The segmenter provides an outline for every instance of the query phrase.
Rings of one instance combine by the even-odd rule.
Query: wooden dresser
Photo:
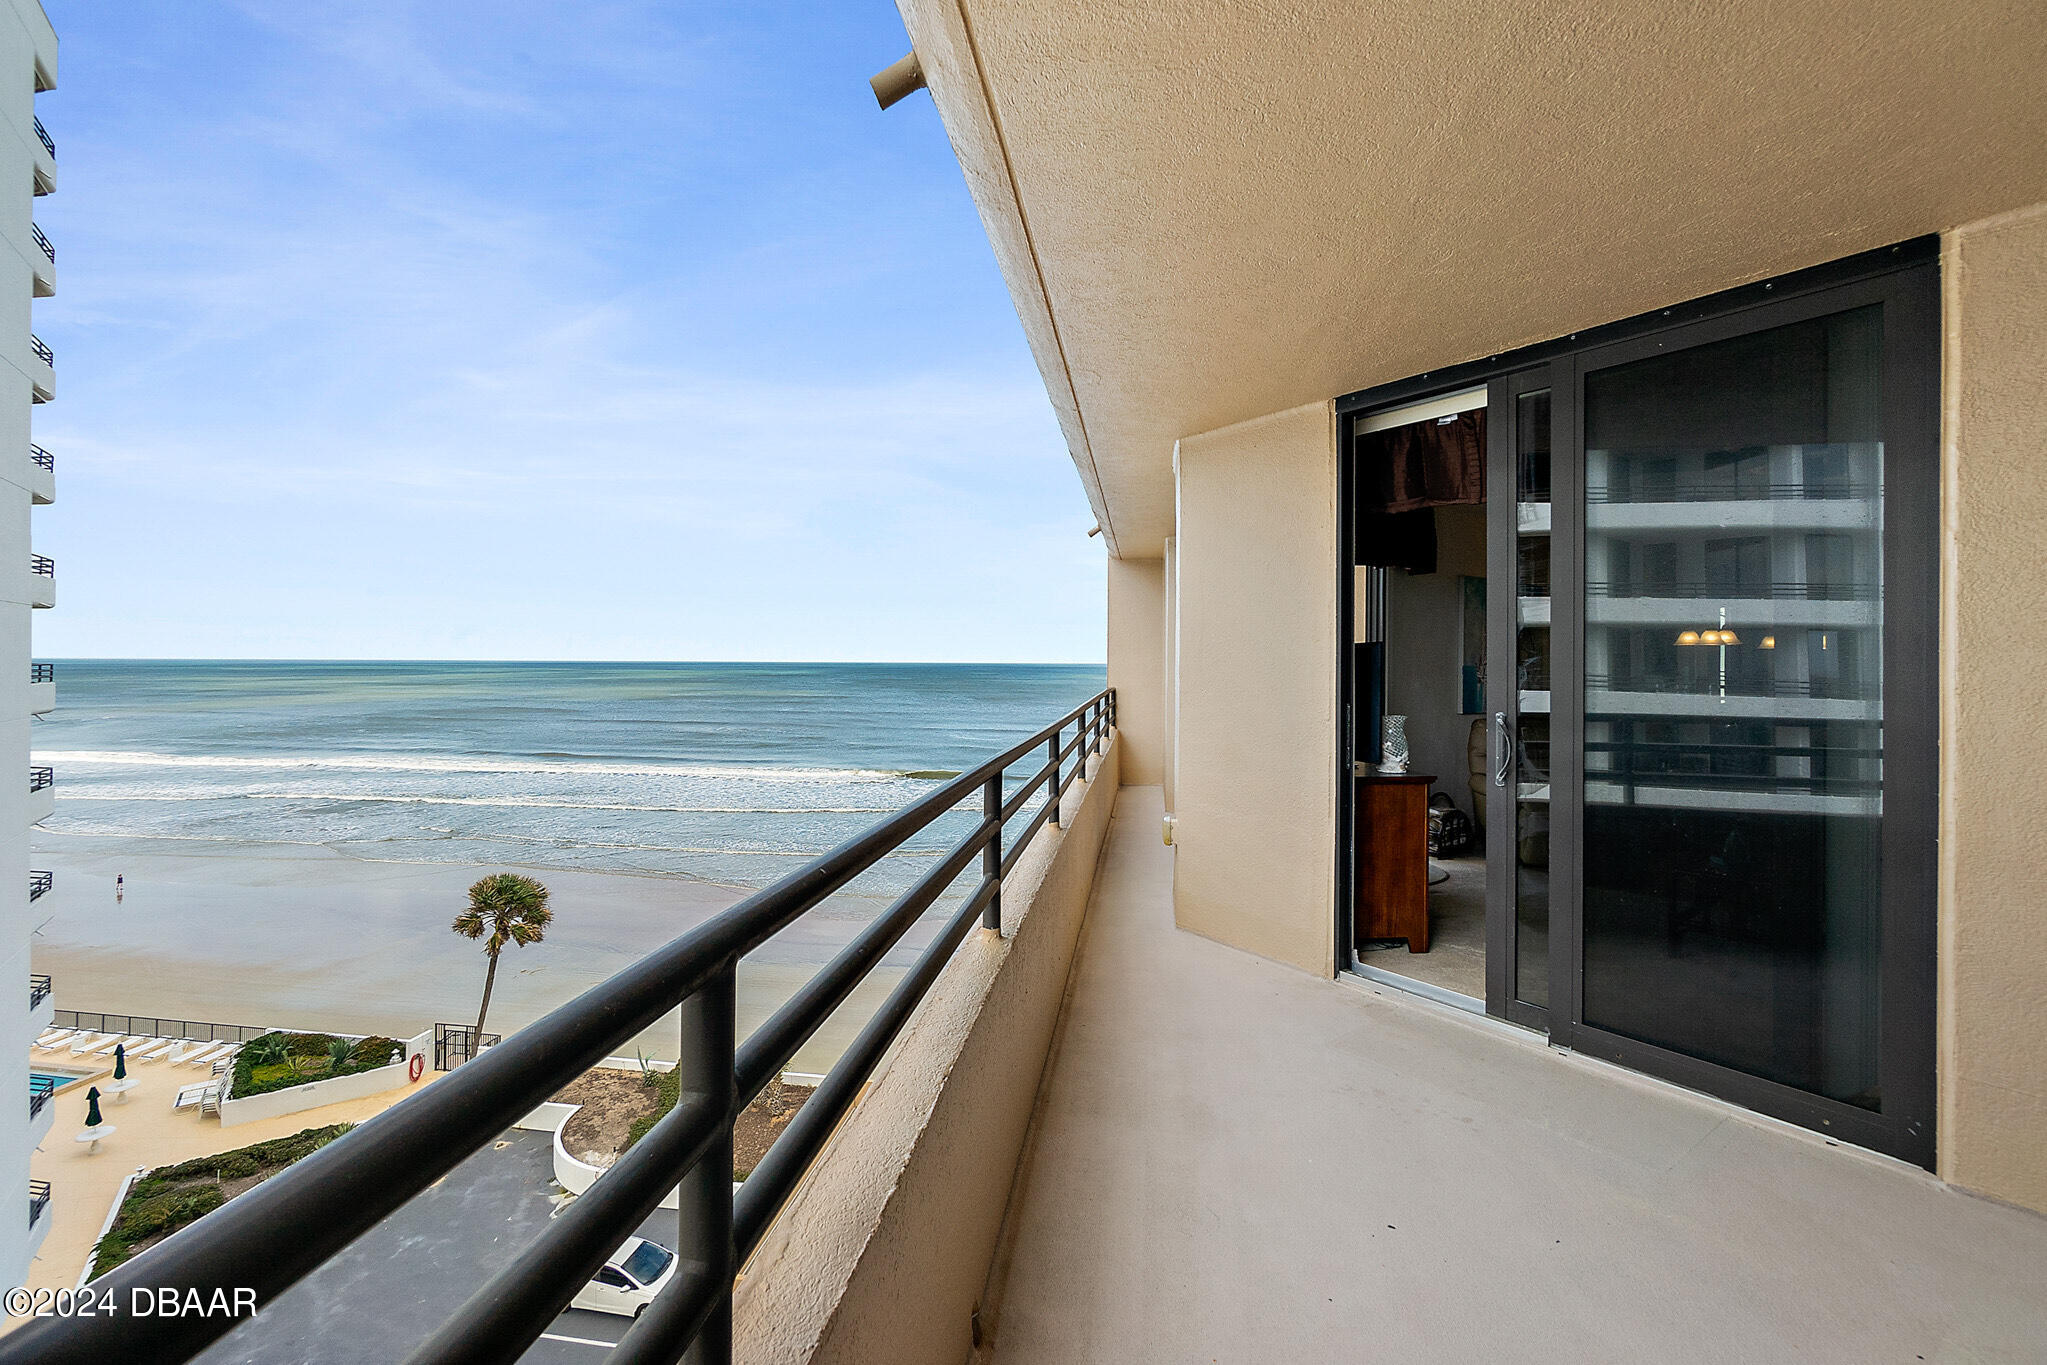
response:
[[[1410,773],[1398,775],[1363,773],[1354,778],[1356,834],[1354,932],[1357,942],[1378,939],[1407,939],[1411,953],[1429,951],[1428,878],[1428,799],[1434,776]]]

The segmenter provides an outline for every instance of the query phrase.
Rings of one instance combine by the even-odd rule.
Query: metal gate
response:
[[[483,1049],[502,1042],[502,1035],[486,1033],[480,1035],[470,1026],[436,1023],[434,1027],[434,1064],[437,1071],[449,1071],[464,1062],[472,1059]]]

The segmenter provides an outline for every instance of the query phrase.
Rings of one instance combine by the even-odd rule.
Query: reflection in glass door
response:
[[[1583,371],[1584,681],[1581,1019],[1585,1025],[1867,1111],[1883,1109],[1881,968],[1885,783],[1883,314],[1874,304]]]

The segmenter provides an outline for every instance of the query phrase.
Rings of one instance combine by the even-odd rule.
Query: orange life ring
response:
[[[424,1054],[415,1053],[410,1058],[408,1068],[410,1081],[415,1082],[421,1079],[424,1069]]]

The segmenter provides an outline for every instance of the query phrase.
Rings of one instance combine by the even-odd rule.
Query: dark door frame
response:
[[[1352,961],[1351,919],[1353,564],[1350,458],[1353,419],[1488,384],[1489,500],[1514,497],[1511,453],[1511,394],[1547,385],[1552,392],[1551,761],[1550,1009],[1514,1000],[1513,947],[1512,902],[1493,885],[1500,873],[1489,865],[1487,1012],[1532,1027],[1548,1026],[1552,1042],[1713,1094],[1752,1109],[1929,1167],[1935,1150],[1939,601],[1939,239],[1927,236],[1501,355],[1338,397],[1339,693],[1336,945],[1339,972]],[[1881,988],[1885,1002],[1879,1051],[1885,1111],[1875,1113],[1583,1024],[1582,962],[1583,480],[1581,391],[1586,371],[1873,303],[1884,306],[1884,784]],[[1517,572],[1510,513],[1489,518],[1488,569]],[[1498,660],[1499,621],[1513,619],[1489,610],[1488,658]],[[1501,681],[1490,675],[1486,719],[1500,708]],[[1492,837],[1501,801],[1494,795],[1487,820]]]

